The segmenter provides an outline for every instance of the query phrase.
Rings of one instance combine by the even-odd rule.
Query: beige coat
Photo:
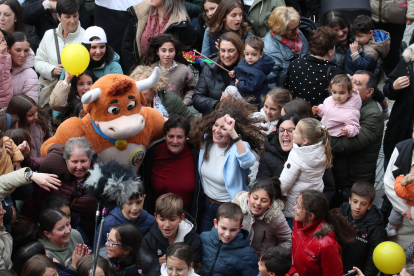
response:
[[[150,4],[150,0],[144,0],[138,4],[133,6],[134,9],[137,17],[138,18],[138,22],[136,36],[136,41],[139,46],[141,41],[141,36],[143,32],[146,25],[149,14],[150,8],[151,8]],[[170,25],[179,23],[186,19],[186,15],[184,14],[179,17],[170,16],[169,20],[165,28],[166,31],[168,29]],[[137,47],[138,49],[139,56],[141,56],[141,47]]]
[[[386,6],[390,4],[396,3],[397,4],[408,4],[408,7],[406,17],[407,19],[414,20],[414,0],[370,0],[370,4],[372,13],[372,19],[376,22],[380,22],[387,23],[384,19],[383,14],[384,16]]]
[[[16,188],[30,182],[25,179],[24,173],[30,171],[30,168],[23,168],[16,171],[11,172],[0,176],[0,202],[3,200],[5,196],[9,194]],[[13,242],[13,240],[10,234],[6,232],[5,226],[0,226],[0,269],[11,269],[12,266],[11,257]]]
[[[243,223],[243,228],[250,232],[250,244],[259,256],[264,246],[273,246],[280,245],[286,248],[290,249],[292,244],[291,239],[291,230],[288,225],[285,217],[282,212],[285,204],[280,200],[276,200],[266,212],[259,216],[255,217],[251,212],[248,203],[248,192],[244,191],[240,191],[236,195],[232,202],[240,206],[244,214]]]
[[[68,96],[71,88],[71,84],[65,84],[63,80],[60,80],[56,85],[51,94],[49,103],[51,108],[56,111],[62,112],[67,105],[68,103]]]

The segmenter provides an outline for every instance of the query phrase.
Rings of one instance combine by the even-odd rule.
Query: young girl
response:
[[[292,254],[292,264],[291,272],[296,271],[291,275],[318,275],[322,276],[343,275],[343,268],[340,243],[354,243],[357,232],[354,224],[348,222],[347,218],[342,216],[339,209],[329,210],[329,204],[324,194],[313,189],[307,189],[302,191],[297,199],[294,209],[295,220],[293,226],[291,255]]]
[[[40,242],[44,245],[49,257],[55,258],[59,263],[74,270],[78,261],[81,257],[90,253],[79,232],[71,228],[70,219],[66,214],[59,210],[46,209],[39,213],[38,220],[38,228],[35,224],[33,228],[34,233],[33,234],[38,236]]]
[[[217,8],[221,1],[222,0],[203,0],[203,11],[198,17],[198,26],[196,29],[197,38],[195,48],[199,51],[201,51],[203,40],[203,38],[205,34],[206,28],[209,26],[210,20],[214,14]]]
[[[94,259],[94,256],[90,255],[88,255],[83,257],[78,261],[76,269],[77,272],[77,276],[90,276],[92,271]],[[108,260],[107,260],[100,256],[98,256],[97,264],[95,272],[95,276],[112,276],[112,274]]]
[[[254,116],[261,116],[265,118],[267,122],[266,126],[268,127],[267,135],[274,131],[279,119],[281,116],[281,111],[284,105],[292,100],[292,96],[289,90],[277,87],[270,90],[263,99],[264,107],[258,112],[254,113]]]
[[[341,136],[353,137],[360,133],[360,126],[359,122],[360,116],[360,109],[362,105],[362,101],[358,91],[353,89],[351,81],[345,73],[332,78],[328,90],[331,96],[325,99],[323,103],[318,106],[313,106],[313,112],[322,118],[321,123],[327,127],[330,136],[338,137]]]
[[[27,130],[31,137],[33,148],[32,146],[30,155],[33,157],[41,157],[40,149],[44,141],[50,138],[50,134],[48,124],[46,119],[47,115],[42,111],[37,109],[36,103],[29,97],[23,94],[16,94],[12,99],[9,104],[6,110],[6,113],[17,115],[19,118],[18,127]]]
[[[244,43],[246,39],[252,36],[251,28],[243,21],[243,5],[239,1],[233,0],[226,1],[221,1],[214,13],[214,15],[210,18],[209,22],[209,26],[206,30],[203,39],[202,54],[208,57],[215,56],[218,52],[217,44],[220,37],[223,33],[231,31],[237,34],[241,38],[243,43]]]
[[[21,276],[31,276],[35,275],[42,276],[59,276],[57,268],[55,264],[51,259],[44,255],[40,254],[39,254],[30,258],[25,264],[20,264],[25,266],[23,266],[23,268]]]
[[[293,133],[293,147],[285,164],[280,177],[282,194],[287,196],[284,212],[285,216],[288,220],[289,225],[292,227],[294,212],[293,208],[298,197],[304,189],[314,189],[322,192],[324,187],[322,178],[326,169],[331,167],[331,163],[332,157],[328,130],[318,120],[310,118],[306,118],[299,121]]]
[[[11,56],[12,60],[12,68],[11,72],[13,83],[13,90],[14,95],[19,93],[23,93],[33,99],[37,104],[39,97],[39,92],[38,77],[36,73],[33,68],[34,64],[35,56],[34,52],[30,49],[30,43],[28,35],[22,32],[14,32],[7,36],[7,41],[8,51]]]
[[[107,39],[105,31],[101,28],[97,26],[91,26],[85,30],[83,37],[82,44],[88,51],[90,56],[90,61],[87,69],[91,70],[96,77],[99,78],[108,74],[123,74],[122,68],[119,63],[120,59],[119,55],[115,53],[111,46],[107,43]],[[60,76],[60,80],[66,78],[67,73],[64,68]]]
[[[121,275],[138,276],[144,274],[144,275],[148,274],[148,271],[143,271],[140,259],[140,249],[142,241],[142,237],[138,229],[134,225],[125,223],[126,224],[119,224],[112,228],[109,234],[107,234],[107,241],[105,244],[107,247],[107,254],[112,273],[115,275]]]
[[[175,243],[168,247],[166,254],[166,263],[163,263],[161,267],[161,276],[171,276],[175,275],[188,276],[199,276],[194,271],[193,264],[192,251],[190,246],[182,242],[178,242],[180,243]]]
[[[56,85],[51,94],[50,99],[50,107],[55,111],[62,112],[66,107],[72,103],[79,102],[81,97],[86,93],[97,79],[97,78],[91,70],[87,69],[81,74],[77,77],[66,73],[64,80],[59,81]]]
[[[166,90],[173,92],[179,96],[187,106],[192,105],[192,97],[196,84],[193,74],[189,67],[185,65],[186,61],[182,55],[181,43],[172,35],[164,33],[157,36],[151,39],[149,47],[143,54],[140,61],[140,64],[150,66],[153,68],[158,67],[166,72],[165,76],[168,80]]]
[[[263,247],[281,245],[287,248],[291,248],[291,230],[288,225],[282,211],[284,207],[284,204],[281,198],[280,180],[276,177],[268,179],[258,179],[256,183],[251,187],[249,192],[241,191],[236,195],[232,202],[238,204],[244,213],[243,224],[244,229],[248,230],[250,234],[250,241],[257,254],[260,256]]]
[[[59,210],[66,214],[66,216],[70,218],[70,222],[72,229],[76,229],[81,235],[84,242],[84,244],[88,245],[88,247],[92,248],[92,244],[89,243],[89,240],[83,231],[79,226],[80,220],[81,220],[79,216],[72,214],[71,213],[69,200],[65,198],[57,196],[50,196],[43,202],[42,206],[42,210],[52,209],[55,210]]]

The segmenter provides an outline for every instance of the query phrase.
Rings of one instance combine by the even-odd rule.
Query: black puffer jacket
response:
[[[157,223],[154,223],[144,237],[142,246],[146,248],[154,254],[159,258],[166,254],[166,251],[169,246],[168,238],[163,235],[160,230]],[[194,220],[188,213],[184,212],[186,218],[180,223],[186,223],[190,222],[192,225],[191,229],[184,229],[183,232],[178,231],[178,235],[184,235],[183,242],[190,246],[192,250],[193,258],[194,263],[202,263],[202,249],[201,240],[199,236],[196,232],[197,228],[197,224]],[[187,230],[187,233],[184,232]],[[182,229],[180,225],[180,229]]]
[[[273,131],[266,137],[264,142],[265,152],[262,156],[259,163],[259,167],[256,179],[267,179],[275,176],[280,177],[285,163],[288,157],[289,153],[282,150],[278,137],[277,131]],[[332,174],[331,169],[327,169],[323,175],[324,187],[324,193],[328,200],[330,202],[335,192],[335,186],[334,179]]]
[[[101,247],[98,254],[107,259],[111,268],[113,275],[118,276],[139,276],[138,269],[136,262],[136,255],[132,254],[124,259],[109,259],[107,253],[107,247]],[[139,251],[140,257],[140,262],[142,274],[148,276],[156,276],[160,275],[159,270],[159,265],[158,258],[145,248],[141,247]]]
[[[386,234],[385,228],[382,226],[383,220],[383,215],[380,209],[373,205],[367,212],[364,218],[355,221],[358,230],[356,242],[351,244],[345,244],[341,243],[342,250],[343,272],[345,275],[354,266],[359,268],[363,272],[365,276],[377,276],[379,271],[375,266],[373,262],[373,252],[377,245],[385,240]],[[349,202],[346,202],[341,206],[340,211],[344,217],[349,217],[351,210]]]
[[[195,91],[193,95],[193,105],[200,113],[207,114],[214,110],[222,95],[227,86],[226,86],[220,73],[220,69],[217,65],[210,63],[205,63],[201,74],[198,81]],[[232,79],[230,85],[234,85],[236,80]]]
[[[375,180],[377,160],[382,140],[384,125],[382,114],[376,102],[371,98],[363,100],[360,112],[360,123],[361,129],[359,134],[354,137],[331,137],[331,147],[334,155],[333,162],[333,169],[336,185],[339,190],[350,190],[352,186],[355,182],[360,180],[369,182],[374,185]],[[349,194],[344,193],[344,200],[348,200]]]

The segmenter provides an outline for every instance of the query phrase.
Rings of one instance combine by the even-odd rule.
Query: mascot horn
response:
[[[134,175],[130,167],[125,165],[122,165],[115,161],[112,160],[104,164],[95,164],[93,168],[89,171],[90,175],[84,184],[87,191],[90,195],[98,201],[97,218],[95,222],[95,230],[97,227],[97,223],[99,220],[100,214],[99,212],[101,204],[103,206],[101,224],[100,230],[97,238],[95,233],[94,242],[94,246],[95,250],[94,255],[94,261],[91,276],[95,276],[96,266],[99,252],[100,244],[106,216],[108,212],[106,206],[111,205],[122,206],[127,203],[130,196],[135,193],[139,192],[138,184],[142,181]]]

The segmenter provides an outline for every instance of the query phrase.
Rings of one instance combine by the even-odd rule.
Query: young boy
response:
[[[218,209],[214,223],[214,228],[209,232],[204,232],[200,235],[203,247],[203,269],[200,276],[216,275],[227,276],[225,275],[234,276],[238,275],[247,276],[258,275],[258,258],[254,249],[250,246],[249,232],[241,227],[244,215],[240,207],[234,203],[223,203]]]
[[[143,246],[154,254],[158,256],[160,266],[166,262],[166,251],[169,245],[179,242],[183,242],[191,246],[194,263],[201,263],[202,257],[201,241],[199,236],[196,232],[197,226],[195,220],[188,214],[183,211],[183,202],[180,197],[172,193],[162,194],[157,200],[155,207],[155,214],[154,214],[156,221],[145,235],[143,239]]]
[[[146,196],[144,189],[141,183],[139,185],[139,192],[131,195],[128,202],[121,207],[117,207],[110,212],[105,221],[102,238],[100,242],[100,246],[104,246],[107,240],[107,235],[111,230],[115,226],[122,223],[130,223],[137,227],[141,232],[143,236],[148,232],[150,228],[155,222],[155,218],[145,210],[143,210],[144,201]],[[97,237],[100,229],[100,224],[97,229],[96,237]]]
[[[242,97],[247,98],[252,97],[256,98],[250,103],[260,104],[262,97],[266,95],[268,91],[268,84],[267,77],[271,71],[275,63],[274,60],[263,52],[264,44],[263,39],[252,35],[245,43],[244,57],[233,70],[229,72],[230,77],[236,77],[236,81],[235,84]]]
[[[351,244],[341,244],[342,248],[343,271],[345,275],[350,270],[352,270],[353,266],[358,267],[367,276],[374,276],[378,275],[378,270],[375,266],[372,258],[374,249],[377,245],[385,240],[386,234],[385,230],[382,225],[383,217],[381,210],[372,204],[376,194],[375,188],[370,183],[363,181],[358,181],[351,187],[351,196],[349,199],[349,203],[343,203],[340,210],[343,216],[347,217],[350,222],[354,222],[357,226],[358,234],[357,232],[356,242]]]
[[[375,73],[379,56],[383,59],[387,56],[390,48],[390,37],[388,33],[382,30],[374,30],[375,26],[371,17],[364,15],[357,16],[352,24],[351,28],[356,40],[350,46],[345,58],[345,73],[352,75],[359,70],[366,70]],[[390,109],[388,108],[388,104],[385,98],[380,91],[376,91],[377,96],[374,95],[374,100],[378,101],[382,107],[385,119],[388,119],[390,115]]]
[[[292,259],[291,251],[284,247],[280,246],[272,246],[263,248],[261,256],[259,263],[259,274],[262,276],[285,276],[289,271],[291,267]]]

